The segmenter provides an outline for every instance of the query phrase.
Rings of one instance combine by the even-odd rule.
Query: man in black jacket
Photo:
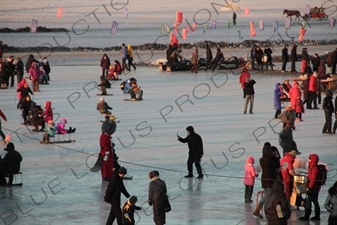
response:
[[[206,70],[210,67],[212,67],[212,61],[213,57],[212,52],[208,44],[206,44],[206,66],[205,70]]]
[[[289,60],[288,48],[288,44],[287,46],[286,44],[282,50],[282,71],[280,72],[286,72],[286,65]]]
[[[110,204],[111,204],[110,214],[109,215],[106,225],[112,225],[115,219],[117,219],[117,224],[119,225],[123,225],[122,220],[122,214],[120,206],[121,204],[121,193],[123,193],[126,198],[130,198],[130,195],[127,191],[123,183],[123,178],[127,172],[127,170],[123,167],[122,167],[118,170],[118,174],[115,174],[110,180],[105,194],[104,201]]]
[[[247,112],[247,107],[249,101],[250,103],[250,111],[249,109],[250,114],[253,114],[254,96],[255,92],[253,87],[256,82],[252,79],[250,78],[246,78],[246,82],[244,84],[244,91],[245,99],[244,110],[244,114],[248,113]]]
[[[8,142],[6,149],[3,149],[8,152],[4,157],[3,160],[0,155],[0,185],[6,185],[7,183],[5,176],[6,173],[16,173],[20,171],[20,166],[22,159],[22,157],[20,153],[16,151],[13,143],[11,141],[9,144]],[[10,177],[8,184],[9,185],[11,185],[13,180],[13,177]]]
[[[323,108],[325,115],[325,123],[323,127],[322,133],[325,134],[332,134],[331,130],[332,122],[332,115],[334,112],[335,111],[332,100],[333,96],[332,98],[333,94],[332,91],[328,90],[326,92],[326,96],[323,100]]]
[[[291,72],[297,72],[296,69],[295,62],[296,64],[297,58],[297,46],[298,45],[294,44],[291,51],[291,57],[290,55],[291,63]]]
[[[203,178],[202,170],[200,164],[201,159],[203,155],[203,144],[202,139],[198,134],[194,132],[194,128],[192,126],[188,126],[186,129],[187,133],[188,134],[186,138],[182,138],[178,135],[177,134],[177,138],[180,142],[184,143],[188,142],[189,151],[189,155],[187,163],[188,172],[190,173],[184,178],[192,178],[193,176],[193,163],[194,163],[198,173],[199,174],[197,178],[199,179]]]

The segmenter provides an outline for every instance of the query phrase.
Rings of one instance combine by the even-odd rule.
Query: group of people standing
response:
[[[272,55],[273,51],[270,49],[268,45],[265,45],[265,49],[263,51],[260,47],[260,45],[254,45],[251,50],[250,54],[251,64],[252,70],[263,70],[264,65],[265,67],[265,71],[269,71],[268,70],[269,65],[271,68],[271,70],[273,70]]]

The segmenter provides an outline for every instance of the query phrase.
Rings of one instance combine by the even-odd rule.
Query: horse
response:
[[[300,13],[299,11],[295,10],[289,10],[285,9],[283,12],[283,16],[285,14],[287,14],[287,17],[291,17],[292,19],[292,16],[296,16],[295,20],[298,19],[300,20],[300,16],[301,17],[303,18]]]

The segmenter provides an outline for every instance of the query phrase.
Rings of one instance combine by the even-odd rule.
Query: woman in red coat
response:
[[[51,107],[51,103],[50,101],[46,101],[45,103],[45,107],[44,111],[42,115],[44,116],[44,120],[47,124],[48,122],[48,121],[52,120],[53,122],[53,111]]]
[[[302,113],[304,113],[303,100],[302,102],[301,95],[302,95],[301,92],[298,82],[295,82],[292,88],[290,89],[289,94],[291,106],[295,111],[296,113],[296,121],[303,121],[302,118]]]
[[[251,78],[250,77],[250,74],[247,69],[248,68],[244,67],[242,72],[239,78],[239,82],[241,85],[242,90],[243,88],[243,98],[245,98],[245,93],[244,88],[245,88],[244,84],[246,83],[247,79]]]

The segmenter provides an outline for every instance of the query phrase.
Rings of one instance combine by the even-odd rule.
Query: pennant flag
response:
[[[124,10],[123,14],[124,18],[128,18],[128,9],[126,8],[124,8]]]
[[[192,27],[192,32],[194,32],[196,28],[196,24],[197,26],[196,22],[193,22]]]
[[[303,21],[301,25],[304,29],[305,28],[307,24],[306,21]]]
[[[246,7],[244,11],[244,16],[248,16],[249,12],[250,12],[250,8],[248,7]]]
[[[168,25],[163,23],[162,22],[160,30],[160,34],[165,34],[163,33],[169,34],[170,33],[170,29]]]
[[[214,19],[211,24],[211,29],[216,29],[216,25],[217,23]]]
[[[286,30],[290,30],[291,26],[291,21],[292,21],[291,17],[286,17],[285,22],[285,26]]]
[[[310,9],[311,9],[310,5],[306,5],[305,15],[306,14],[310,14]]]
[[[114,22],[113,20],[111,28],[110,33],[113,34],[117,33],[117,30],[118,24],[115,20]]]
[[[61,7],[59,7],[57,13],[57,18],[61,18],[63,13],[63,8]]]
[[[228,23],[228,29],[229,29],[233,28],[234,24],[233,25],[233,20],[229,20]]]
[[[182,28],[182,37],[185,41],[187,39],[187,35],[186,28]]]
[[[243,39],[242,34],[241,36],[241,31],[240,30],[236,31],[238,32],[239,39]]]
[[[37,25],[38,21],[34,19],[32,19],[30,30],[30,32],[35,33],[37,30]]]
[[[171,32],[170,43],[171,45],[178,44],[178,40],[174,34],[172,33]]]
[[[307,30],[305,28],[301,27],[300,26],[299,35],[298,41],[301,42],[302,42],[305,34]]]
[[[181,24],[183,19],[183,13],[181,12],[176,12],[176,22],[177,24]]]
[[[186,33],[187,35],[190,31],[190,28],[187,24],[185,28],[186,29]]]
[[[208,26],[207,28],[207,24],[204,24],[203,29],[203,33],[206,33]]]
[[[259,31],[264,30],[264,22],[265,21],[261,20],[259,22],[259,30],[261,30]]]
[[[177,34],[178,32],[178,24],[176,23],[174,23],[174,33]]]
[[[256,36],[254,22],[250,22],[250,36]]]
[[[330,26],[331,28],[336,26],[336,21],[335,17],[331,17],[333,18],[330,18]]]
[[[273,24],[273,28],[275,33],[278,32],[279,21],[278,23],[278,21],[274,21]]]

